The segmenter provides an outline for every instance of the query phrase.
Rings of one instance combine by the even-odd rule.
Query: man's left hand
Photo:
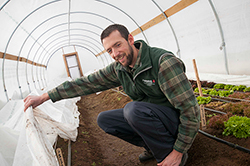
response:
[[[173,149],[173,150],[162,162],[157,164],[157,166],[179,166],[181,162],[183,154],[184,153],[181,153]]]

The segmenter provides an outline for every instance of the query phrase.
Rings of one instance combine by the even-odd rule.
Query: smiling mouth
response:
[[[118,56],[115,58],[115,60],[120,61],[122,58],[123,60],[124,54],[122,54]]]

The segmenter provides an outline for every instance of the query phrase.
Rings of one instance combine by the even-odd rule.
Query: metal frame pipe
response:
[[[96,52],[98,53],[98,51],[96,51],[96,49],[97,48],[99,51],[102,51],[99,47],[92,42],[91,42],[88,40],[87,40],[80,38],[75,38],[71,40],[78,40],[83,41],[87,43],[89,44],[84,44],[86,46],[92,49]],[[45,61],[44,60],[46,56],[39,56],[38,61],[38,62],[42,64],[45,63],[47,62]],[[66,35],[64,36],[62,36],[54,40],[45,47],[47,50],[47,47],[53,43],[54,42],[62,38],[69,37]],[[73,36],[83,36],[81,35],[75,34],[71,34],[71,38]],[[97,47],[95,48],[91,47],[93,46],[87,45],[90,44],[94,46]],[[40,60],[42,61],[39,61],[40,57],[44,57]],[[63,42],[62,40],[61,42]],[[41,53],[42,55],[42,52]]]
[[[71,29],[74,30],[80,30],[84,31],[84,30],[92,33],[98,36],[100,36],[92,31],[87,30],[83,29]],[[79,35],[81,36],[85,36],[92,39],[98,43],[98,45],[99,43],[101,47],[103,47],[98,41],[88,36],[84,35]],[[100,51],[102,50],[97,46],[91,42],[91,43],[97,47],[97,48],[101,50]],[[43,44],[42,42],[42,46],[45,42],[45,41],[49,40],[48,39],[48,37],[44,42]],[[47,46],[44,48],[47,49]],[[66,31],[68,30],[64,30],[62,31]],[[104,62],[102,58],[103,64]],[[108,63],[108,59],[106,59],[107,61]],[[35,55],[36,57],[37,52]],[[54,35],[55,34],[51,35],[54,36]],[[44,63],[42,62],[41,62],[42,64]],[[112,63],[112,60],[111,61]],[[104,65],[105,67],[105,64]]]
[[[69,45],[70,43],[70,16],[73,14],[77,14],[81,13],[94,15],[105,19],[113,23],[114,23],[113,21],[101,15],[95,13],[80,11],[75,12],[71,12],[70,9],[71,1],[69,1],[69,9],[68,13],[64,13],[51,17],[37,26],[29,35],[28,37],[30,37],[33,32],[42,24],[53,18],[67,14],[68,16],[68,22],[69,40]],[[18,25],[12,34],[8,42],[5,50],[5,54],[4,57],[5,57],[7,50],[7,48],[12,37],[15,32],[18,28],[23,22],[26,19],[35,12],[44,7],[55,2],[58,2],[62,0],[56,0],[47,3],[37,8],[27,15]],[[142,30],[135,20],[129,15],[125,12],[116,6],[113,5],[103,1],[99,0],[96,1],[103,3],[112,7],[118,10],[123,13],[131,19],[140,29],[143,34],[145,39],[147,42],[148,44],[148,41]],[[18,68],[19,60],[17,63],[17,81],[20,88],[20,92],[22,96],[20,81],[19,82]],[[2,70],[3,74],[3,81],[4,87],[6,94],[7,99],[8,101],[8,96],[7,91],[5,86],[4,75],[4,70]],[[26,76],[27,84],[30,91],[30,88],[28,80],[27,71],[27,66],[26,68]],[[21,48],[18,58],[20,58],[21,50],[22,50]],[[3,61],[3,69],[4,67],[4,59]],[[35,43],[38,43],[36,39]],[[34,64],[34,60],[32,65],[33,66]],[[33,81],[34,83],[34,78]],[[105,57],[106,59],[106,56]],[[108,63],[108,60],[107,61]]]
[[[158,8],[162,13],[163,14],[171,29],[175,39],[177,47],[177,54],[179,57],[180,58],[181,58],[180,49],[179,43],[174,29],[167,16],[165,13],[160,7],[154,0],[151,1],[158,7]]]
[[[0,11],[11,1],[10,0],[6,1],[0,8]]]
[[[51,17],[47,19],[34,28],[31,33],[30,33],[28,37],[39,27],[48,21],[61,16],[69,14],[67,13],[61,13],[63,14],[59,14]],[[94,13],[81,11],[76,11],[78,12],[71,12],[71,14],[80,14],[78,13],[85,14],[89,14],[94,15],[109,21],[109,22],[114,23],[113,21],[105,17]],[[35,81],[33,75],[32,76],[32,77],[34,85],[35,87]],[[33,61],[34,63],[34,59],[33,57]],[[28,85],[29,87],[29,84]]]
[[[52,56],[59,50],[63,47],[70,46],[75,46],[86,49],[87,50],[93,54],[94,55],[96,54],[89,49],[81,45],[76,44],[72,44],[71,42],[71,45],[65,44],[67,45],[62,45],[50,54],[50,55],[47,61],[46,66],[48,66],[48,64]]]
[[[224,54],[224,59],[225,69],[227,74],[231,74],[229,73],[228,62],[226,48],[225,37],[224,39],[224,34],[221,24],[219,17],[215,8],[212,1],[210,0],[208,0],[211,7],[215,16],[219,29],[222,42],[221,47],[220,45],[220,50],[222,50],[223,48]]]
[[[65,44],[65,41],[67,44],[68,40],[68,39],[61,41],[52,46],[50,46],[52,47],[48,49],[48,52],[52,52],[50,51],[53,50],[55,48],[63,48],[61,47],[62,46],[58,47],[59,44]],[[93,50],[97,53],[99,52],[96,50],[96,49],[89,45],[85,44],[82,44]],[[38,70],[40,69],[36,68],[35,69],[37,77],[37,82],[39,79],[38,75],[39,76]],[[42,62],[43,60],[45,57],[46,56],[39,56],[38,61],[39,63],[40,57],[43,57]],[[71,39],[71,41],[76,40],[84,40],[82,39]],[[41,89],[42,89],[40,85],[39,83],[40,90]],[[76,44],[80,44],[82,43],[78,43]],[[70,43],[69,45],[71,45]],[[40,74],[41,76],[41,73]]]
[[[7,100],[8,102],[9,100],[8,95],[5,83],[4,70],[5,57],[7,52],[8,47],[11,40],[16,31],[25,20],[31,15],[35,12],[44,7],[51,4],[62,0],[54,0],[56,1],[52,1],[45,4],[37,8],[30,13],[23,19],[21,20],[12,33],[9,39],[8,40],[7,44],[5,48],[3,59],[2,66],[2,75],[3,85],[5,93]],[[18,56],[18,60],[19,62],[19,58]]]
[[[62,47],[66,47],[73,46],[79,47],[85,49],[90,52],[94,55],[96,54],[89,49],[81,45],[77,44],[71,43],[71,45],[65,44],[67,45],[62,45],[51,53],[50,55],[51,55],[47,61],[46,67],[47,65],[48,67],[48,64],[51,58],[57,51],[61,50]],[[44,74],[45,76],[45,73]]]
[[[100,0],[96,0],[97,2],[101,2],[102,3],[110,6],[118,10],[123,13],[133,21],[140,30],[144,37],[146,42],[149,44],[149,43],[146,36],[145,35],[143,31],[139,25],[131,16],[121,9],[116,6],[104,1]]]

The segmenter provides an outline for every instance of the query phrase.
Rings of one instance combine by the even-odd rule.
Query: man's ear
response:
[[[128,41],[130,45],[134,45],[134,39],[133,35],[129,34],[128,37]]]

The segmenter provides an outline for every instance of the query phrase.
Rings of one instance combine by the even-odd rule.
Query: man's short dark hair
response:
[[[127,41],[128,41],[128,37],[129,33],[128,29],[124,26],[119,24],[113,24],[109,26],[102,32],[101,37],[101,42],[102,42],[104,38],[108,37],[113,31],[118,30],[123,38]]]

